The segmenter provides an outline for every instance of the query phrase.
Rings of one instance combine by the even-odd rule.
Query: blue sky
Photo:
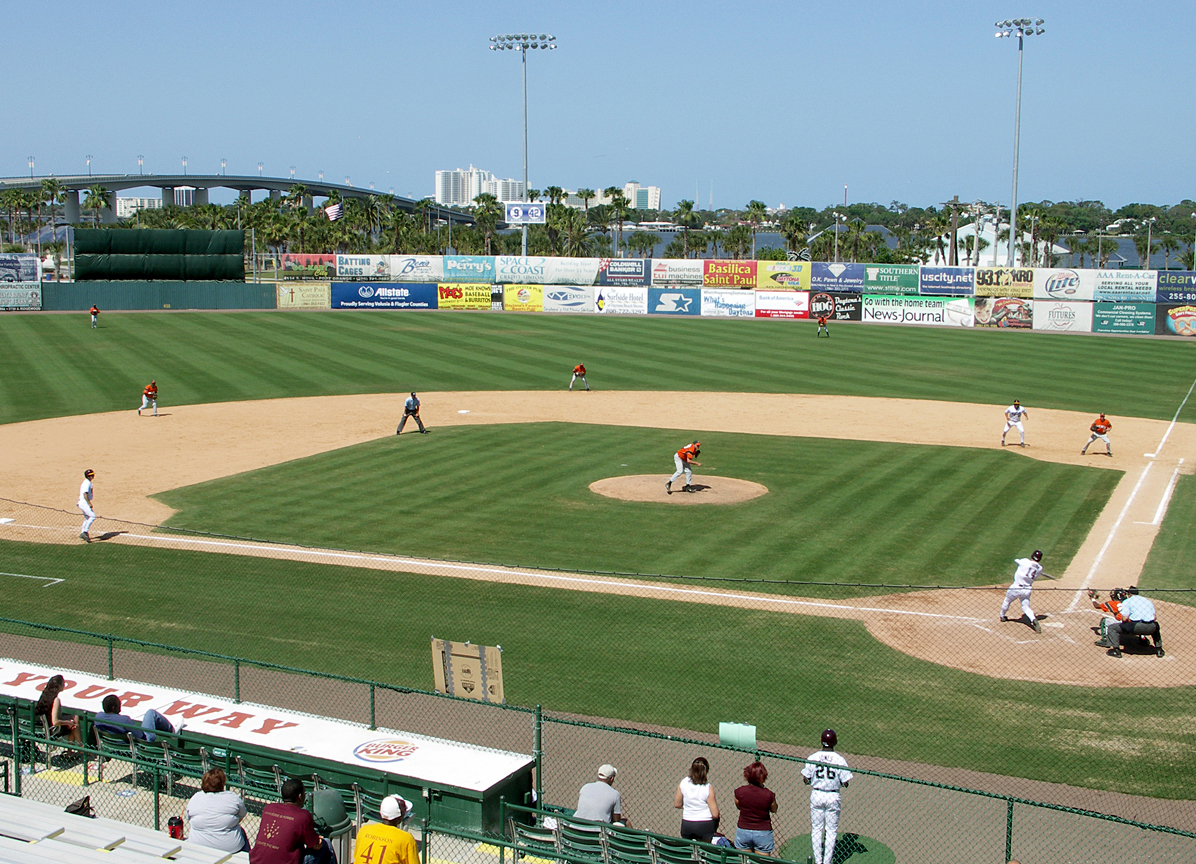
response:
[[[224,2],[68,2],[4,4],[7,128],[0,147],[0,176],[27,175],[30,154],[39,173],[84,173],[88,153],[95,173],[135,173],[142,153],[149,173],[178,172],[185,154],[192,173],[217,173],[224,157],[230,173],[286,175],[343,180],[418,197],[432,193],[433,170],[477,165],[505,177],[522,175],[520,63],[516,52],[489,52],[488,37],[507,32],[553,33],[559,50],[529,52],[530,185],[600,188],[633,180],[661,187],[665,206],[698,193],[705,208],[713,185],[714,206],[742,206],[749,200],[821,207],[841,201],[847,184],[849,200],[931,205],[951,198],[1009,201],[1017,59],[1016,40],[995,40],[993,22],[1006,17],[1043,17],[1048,33],[1026,40],[1019,200],[1099,199],[1114,207],[1130,202],[1173,203],[1195,197],[1196,61],[1187,45],[1196,29],[1196,3],[933,0],[829,2],[529,2],[361,2]]]

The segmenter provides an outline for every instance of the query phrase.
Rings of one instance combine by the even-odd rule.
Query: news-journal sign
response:
[[[915,265],[889,265],[865,264],[865,292],[873,294],[914,295],[919,294],[919,267]]]
[[[615,259],[605,258],[600,260],[597,279],[597,285],[647,286],[651,283],[652,275],[650,267],[651,262],[644,259]]]
[[[1029,299],[1033,297],[1034,285],[1034,271],[1030,268],[989,267],[991,268],[975,268],[975,295],[991,297],[1015,297]]]
[[[849,320],[858,321],[862,320],[862,295],[857,293],[811,292],[809,307],[810,318],[826,317],[831,320]]]
[[[1196,303],[1196,272],[1190,271],[1157,271],[1157,282],[1156,303],[1176,303],[1185,304]]]
[[[594,287],[547,285],[543,287],[543,311],[554,313],[576,313],[593,314],[595,305],[595,291]]]
[[[976,327],[1031,329],[1033,322],[1033,301],[1023,298],[997,298],[985,297],[976,299],[974,305],[974,319]]]
[[[919,271],[919,294],[929,296],[973,296],[975,292],[975,269],[971,267],[936,267],[922,266]]]
[[[755,295],[755,318],[766,318],[805,319],[809,317],[809,292],[803,291],[781,290],[756,290]]]
[[[1093,332],[1105,333],[1153,334],[1155,330],[1155,304],[1144,302],[1096,302],[1093,314]]]
[[[1090,302],[1068,301],[1034,300],[1032,329],[1042,331],[1065,332],[1092,332],[1094,305]]]
[[[443,256],[444,280],[448,282],[469,283],[494,282],[495,265],[493,256]]]
[[[648,286],[601,286],[596,290],[594,311],[603,314],[623,314],[646,315],[648,310]]]
[[[543,312],[543,285],[519,285],[509,285],[505,287],[503,304],[506,311],[523,312]]]
[[[9,311],[40,311],[42,307],[42,296],[41,283],[34,281],[10,282],[0,282],[0,310]]]
[[[707,287],[733,287],[756,288],[757,261],[708,259],[702,262],[703,266],[703,285]]]
[[[774,289],[809,290],[811,281],[811,263],[804,261],[758,261],[757,266],[757,276],[756,287],[760,289]]]
[[[490,283],[441,283],[437,285],[438,309],[465,310],[492,310],[492,287]]]
[[[1157,271],[1153,270],[1132,271],[1128,270],[1096,270],[1094,296],[1096,301],[1134,301],[1155,302],[1157,293]]]
[[[506,204],[505,221],[511,225],[534,224],[546,224],[547,205],[543,203],[510,203]]]
[[[818,291],[844,293],[862,293],[866,276],[863,264],[831,263],[820,263],[816,262],[811,264],[811,290]]]
[[[702,289],[694,287],[671,286],[673,287],[653,287],[648,289],[648,314],[691,315],[696,316],[700,314],[702,303]]]
[[[1157,305],[1155,331],[1156,335],[1165,335],[1189,337],[1196,337],[1196,304],[1181,304],[1177,305]]]
[[[909,324],[916,325],[972,327],[974,314],[973,298],[942,298],[882,295],[865,295],[863,299],[862,320],[869,323]]]
[[[334,282],[331,286],[331,309],[436,309],[438,305],[438,285],[434,283],[418,283]]]
[[[652,262],[651,271],[651,281],[653,285],[702,285],[705,269],[703,260],[667,259],[659,259]]]
[[[596,280],[601,260],[594,258],[525,257],[511,256],[496,256],[495,261],[495,280],[500,283],[511,283],[565,285],[593,285]]]
[[[1073,301],[1092,301],[1094,297],[1096,277],[1095,271],[1088,269],[1074,269],[1058,268],[1054,269],[1036,268],[1034,272],[1033,298],[1044,300]]]

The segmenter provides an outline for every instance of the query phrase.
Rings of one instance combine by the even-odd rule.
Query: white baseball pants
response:
[[[1082,449],[1082,452],[1086,452],[1087,448],[1094,442],[1099,439],[1105,443],[1108,452],[1111,453],[1111,443],[1108,434],[1092,433],[1089,440]]]
[[[81,528],[80,533],[88,533],[91,526],[98,517],[94,512],[90,505],[85,499],[80,499],[77,505],[82,512],[86,516]]]
[[[839,793],[814,791],[811,794],[811,822],[812,828],[811,839],[814,864],[832,864],[833,855],[837,837],[837,831],[841,808],[841,797]]]
[[[688,462],[683,461],[679,455],[675,454],[674,457],[676,470],[668,482],[672,483],[684,474],[686,485],[691,485],[692,479],[692,471]]]
[[[144,410],[148,407],[153,407],[155,414],[157,413],[156,399],[152,399],[143,394],[141,406],[139,410]]]
[[[580,377],[587,391],[588,389],[588,383],[584,375],[579,375],[574,372],[569,386],[569,390],[572,390],[573,385],[578,378]]]
[[[1005,618],[1010,607],[1015,600],[1020,600],[1022,609],[1027,618],[1032,622],[1036,620],[1029,603],[1029,599],[1031,595],[1031,589],[1021,588],[1011,588],[1007,590],[1001,609],[1000,616]]]
[[[1018,421],[1014,422],[1006,422],[1002,435],[1002,439],[1004,440],[1006,434],[1011,428],[1015,428],[1019,431],[1021,443],[1024,443],[1024,427],[1022,421]]]

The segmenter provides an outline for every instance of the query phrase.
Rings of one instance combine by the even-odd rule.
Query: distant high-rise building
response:
[[[470,165],[468,169],[440,170],[435,172],[435,186],[434,197],[437,204],[448,206],[468,206],[473,204],[476,197],[483,193],[493,194],[500,202],[517,201],[524,200],[524,182],[511,179],[498,179],[489,172]]]
[[[661,192],[659,187],[651,186],[643,187],[637,182],[626,183],[622,189],[630,207],[639,210],[660,210]],[[567,206],[581,209],[587,205],[579,198],[574,191],[567,190],[563,203]],[[600,205],[610,205],[611,199],[598,190],[595,196],[588,201],[589,206]]]
[[[116,202],[116,215],[118,219],[125,219],[134,216],[140,209],[158,209],[162,207],[162,198],[143,198],[117,197]]]

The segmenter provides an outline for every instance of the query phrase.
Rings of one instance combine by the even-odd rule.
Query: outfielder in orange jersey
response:
[[[671,484],[684,474],[685,478],[685,485],[681,491],[690,492],[696,491],[692,488],[692,476],[691,465],[701,466],[701,463],[696,461],[696,457],[700,454],[700,442],[696,441],[678,450],[674,456],[676,471],[666,483],[666,494],[672,494]]]
[[[158,416],[157,407],[157,401],[158,389],[155,381],[151,380],[150,384],[143,388],[142,401],[141,407],[138,410],[138,415],[141,416],[142,411],[152,406],[153,410],[153,416]]]
[[[827,323],[828,318],[824,315],[818,317],[817,321],[818,325],[818,329],[816,335],[817,337],[821,337],[825,333],[826,337],[830,337],[829,329]]]
[[[1111,427],[1111,422],[1107,420],[1103,412],[1099,416],[1090,427],[1091,434],[1090,438],[1081,451],[1081,455],[1086,455],[1086,451],[1088,446],[1098,439],[1103,440],[1106,445],[1107,450],[1106,455],[1111,457],[1111,444],[1107,434]]]
[[[586,369],[584,364],[578,364],[573,369],[572,378],[568,389],[572,391],[574,382],[580,377],[583,382],[587,393],[590,389],[586,380]]]

